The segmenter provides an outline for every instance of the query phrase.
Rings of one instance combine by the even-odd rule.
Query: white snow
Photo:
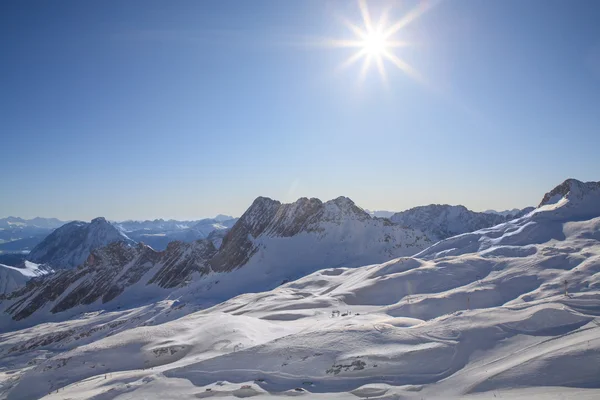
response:
[[[79,399],[174,398],[287,398],[295,396],[322,399],[370,398],[401,399],[492,399],[496,398],[589,399],[600,398],[600,201],[589,200],[590,192],[582,199],[571,198],[547,205],[518,220],[441,241],[413,257],[401,257],[382,263],[355,268],[333,265],[267,292],[242,294],[208,309],[198,309],[191,294],[125,310],[84,314],[71,319],[0,334],[0,396],[10,399],[59,398]],[[282,262],[296,255],[285,248],[276,258]],[[250,268],[247,276],[236,275],[237,279],[250,279],[257,270]]]
[[[24,261],[23,265],[18,267],[0,264],[0,294],[7,294],[26,284],[29,279],[33,277],[42,276],[53,272],[51,269],[29,261]]]

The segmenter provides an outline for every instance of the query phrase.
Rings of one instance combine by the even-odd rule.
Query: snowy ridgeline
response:
[[[355,268],[326,268],[266,292],[242,294],[205,310],[192,302],[193,294],[120,310],[87,312],[59,322],[50,322],[0,335],[0,396],[11,399],[62,398],[78,399],[247,397],[282,398],[298,395],[320,398],[476,398],[567,398],[590,399],[600,396],[600,283],[600,185],[568,181],[545,196],[537,210],[517,220],[443,240],[411,257],[401,257],[384,263]]]
[[[63,270],[46,279],[32,282],[25,287],[6,295],[0,306],[0,331],[12,330],[42,322],[65,320],[82,312],[118,309],[169,298],[178,298],[186,302],[201,302],[204,306],[228,299],[239,294],[273,289],[281,284],[329,266],[357,267],[417,253],[432,243],[419,231],[394,224],[387,220],[372,218],[348,199],[342,197],[325,203],[317,199],[301,199],[291,204],[285,204],[266,198],[258,198],[222,240],[218,250],[212,237],[191,243],[171,242],[164,251],[157,251],[143,244],[131,245],[125,239],[91,251],[86,259],[78,268]],[[105,231],[116,237],[123,235],[104,220],[94,220],[93,224],[86,224],[69,234],[59,229],[39,247],[44,250],[32,252],[36,257],[41,253],[55,260],[70,260],[81,256],[92,243],[104,241],[108,234],[97,234]],[[70,243],[77,251],[63,251],[52,243]],[[39,261],[48,261],[47,257],[40,257]],[[74,235],[78,240],[68,241]]]

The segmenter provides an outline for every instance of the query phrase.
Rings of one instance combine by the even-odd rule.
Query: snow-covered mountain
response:
[[[118,229],[127,234],[133,232],[138,231],[161,232],[189,229],[199,221],[192,220],[186,221],[172,220],[156,219],[154,220],[137,221],[131,220],[116,222],[112,222]]]
[[[321,270],[267,292],[243,294],[203,311],[178,296],[156,303],[126,309],[83,314],[70,319],[0,334],[0,365],[11,373],[0,374],[0,395],[12,399],[54,398],[185,398],[226,397],[285,398],[296,395],[320,399],[372,398],[427,399],[561,398],[596,399],[600,391],[600,184],[568,180],[547,194],[536,210],[518,219],[441,241],[413,257],[398,257],[387,262],[355,268],[335,266]],[[252,258],[262,250],[252,251],[258,238],[265,236],[286,240],[311,232],[314,225],[301,216],[340,206],[306,200],[294,205],[282,205],[267,199],[257,199],[251,208],[265,211],[240,219],[251,243],[240,250]],[[241,240],[233,228],[224,241]],[[292,266],[301,252],[288,253]],[[297,215],[292,209],[306,210]]]
[[[0,264],[0,298],[6,294],[12,292],[25,285],[27,281],[33,277],[38,277],[46,275],[53,272],[53,270],[47,266],[33,263],[29,261],[23,261],[19,266],[11,266],[3,264]]]
[[[113,223],[119,230],[133,240],[147,244],[156,250],[165,250],[169,242],[175,241],[192,242],[198,240],[207,238],[213,231],[230,229],[238,219],[220,214],[216,217],[193,221],[164,220],[160,219],[150,221],[131,221],[117,222]]]
[[[491,214],[502,215],[503,217],[507,217],[510,215],[516,215],[520,213],[522,209],[518,208],[514,208],[511,210],[505,210],[501,211],[491,210],[486,210],[483,212],[487,214]]]
[[[389,218],[395,214],[396,212],[391,211],[379,210],[372,211],[367,209],[365,209],[365,213],[366,212],[373,217],[385,218]]]
[[[238,219],[234,217],[229,215],[219,214],[214,218],[217,222],[222,222],[234,220],[236,220]]]
[[[45,218],[37,217],[30,219],[25,219],[18,217],[8,217],[6,218],[0,218],[0,228],[5,229],[16,227],[30,227],[34,228],[55,229],[63,225],[66,221],[62,221],[55,218]]]
[[[93,219],[90,223],[79,221],[74,221],[64,225],[54,231],[49,235],[28,254],[28,260],[33,262],[46,264],[56,269],[64,269],[73,268],[83,263],[88,257],[92,250],[102,247],[114,242],[121,241],[131,245],[135,242],[119,231],[104,218],[101,217]]]
[[[25,252],[29,251],[39,243],[50,233],[55,229],[66,223],[54,218],[42,218],[38,217],[31,219],[25,219],[17,217],[0,218],[0,253]]]
[[[389,219],[395,223],[420,230],[424,232],[432,239],[436,241],[457,235],[496,225],[511,219],[519,217],[533,210],[533,208],[527,208],[519,211],[515,214],[502,215],[498,213],[478,212],[472,211],[461,205],[455,206],[447,205],[431,204],[431,205],[415,207],[408,210],[396,213]]]
[[[80,311],[77,307],[88,305],[87,310],[131,306],[133,300],[137,305],[142,299],[156,301],[173,295],[194,303],[212,304],[242,293],[266,290],[329,265],[351,267],[383,261],[400,256],[414,254],[432,243],[420,232],[398,226],[385,219],[372,218],[349,199],[342,197],[324,203],[317,199],[299,199],[296,203],[286,204],[260,196],[224,237],[212,233],[209,238],[188,244],[180,242],[171,242],[165,251],[158,252],[145,245],[129,246],[125,241],[92,251],[85,264],[78,269],[61,272],[46,280],[32,282],[23,289],[7,297],[0,306],[13,320],[22,320],[32,315],[38,320],[62,318],[53,314],[69,311],[68,316]],[[77,247],[76,255],[82,254],[87,247]],[[60,252],[61,261],[66,256]]]
[[[113,307],[119,307],[123,304],[129,306],[133,304],[156,299],[157,292],[170,293],[165,290],[180,286],[190,279],[194,273],[204,275],[210,272],[206,262],[217,252],[211,241],[205,240],[192,243],[171,242],[165,251],[158,252],[141,243],[133,246],[124,241],[118,241],[101,248],[93,249],[85,262],[77,269],[60,271],[46,279],[33,281],[23,288],[5,296],[4,304],[6,313],[11,314],[16,321],[21,320],[39,311],[46,311],[53,314],[79,307],[88,311],[102,308],[104,304],[114,300],[128,289],[133,289],[125,296],[121,297],[117,303],[113,302]]]
[[[302,198],[291,204],[286,204],[264,197],[258,197],[225,237],[220,250],[210,263],[214,270],[227,271],[242,267],[247,270],[255,270],[259,276],[268,275],[271,279],[278,277],[284,280],[293,279],[327,265],[354,267],[364,264],[378,262],[394,257],[413,254],[430,244],[430,240],[418,230],[404,228],[383,219],[373,218],[346,197],[339,197],[324,203],[318,199]]]

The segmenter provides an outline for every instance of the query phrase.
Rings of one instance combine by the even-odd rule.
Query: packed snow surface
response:
[[[534,212],[508,223],[446,239],[412,257],[400,257],[384,263],[355,268],[337,266],[321,270],[267,292],[243,294],[205,310],[192,302],[173,298],[148,305],[109,312],[101,311],[81,314],[73,318],[0,334],[0,397],[11,399],[97,399],[259,398],[376,399],[492,399],[496,398],[593,399],[600,397],[600,191],[576,187],[555,202],[554,194]]]

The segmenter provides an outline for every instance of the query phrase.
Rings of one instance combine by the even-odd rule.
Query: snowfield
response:
[[[497,398],[600,399],[600,185],[569,180],[548,194],[536,210],[518,219],[490,228],[445,239],[412,257],[400,257],[384,263],[352,268],[336,265],[265,292],[242,294],[205,310],[188,295],[121,310],[83,313],[64,321],[46,323],[0,334],[0,397],[10,399],[97,399],[267,398],[368,399],[492,399]]]
[[[43,276],[53,272],[53,270],[49,267],[24,260],[21,266],[12,266],[0,264],[0,295],[12,292],[25,284],[30,278],[35,277]]]

